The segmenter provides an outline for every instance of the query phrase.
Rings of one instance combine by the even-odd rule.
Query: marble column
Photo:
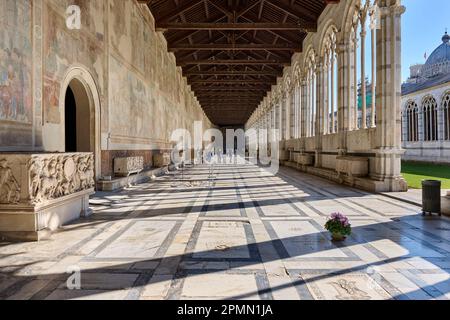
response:
[[[321,80],[321,84],[322,90],[321,95],[323,102],[322,107],[321,109],[323,113],[322,116],[322,134],[326,134],[330,133],[330,105],[329,94],[330,84],[329,69],[328,62],[324,63],[322,71]]]
[[[284,92],[283,95],[283,96],[280,102],[280,112],[281,110],[280,119],[280,140],[286,140],[287,134],[286,136],[287,118],[287,97]]]
[[[405,109],[402,114],[402,146],[406,141],[410,140],[408,138],[410,128],[408,126],[408,114]],[[411,125],[413,125],[412,123]]]
[[[351,47],[350,43],[347,39],[346,41],[341,41],[337,47],[338,67],[338,115],[338,127],[339,139],[338,152],[340,156],[347,152],[347,141],[346,143],[347,132],[352,129],[352,112],[351,105],[352,89],[351,85],[352,75],[352,71],[350,67],[351,59]]]
[[[375,122],[376,114],[375,98],[376,86],[376,31],[374,27],[372,27],[371,30],[371,64],[372,68],[371,75],[371,89],[372,95],[371,116],[370,127],[374,128],[376,125],[376,120]]]
[[[353,45],[352,60],[351,66],[353,74],[352,89],[353,90],[352,95],[351,105],[353,117],[352,120],[353,120],[352,129],[355,130],[359,130],[358,121],[358,72],[357,68],[358,62],[357,56],[358,58],[358,42],[357,37],[355,34],[355,38],[353,41]]]
[[[289,89],[287,89],[285,103],[285,111],[286,117],[285,126],[286,124],[285,133],[285,140],[287,140],[291,139],[291,95],[289,91]]]
[[[438,134],[438,141],[443,141],[445,138],[445,131],[444,110],[443,105],[440,103],[437,110],[437,116]]]
[[[362,23],[361,40],[361,100],[362,106],[361,125],[361,129],[367,129],[367,110],[366,89],[366,85],[365,78],[366,80],[365,61],[365,40],[366,36],[365,23],[365,16],[363,15]]]
[[[375,191],[403,191],[407,189],[407,185],[401,174],[401,157],[404,152],[401,146],[401,16],[405,11],[405,7],[401,5],[401,0],[381,0],[379,3],[381,14],[381,30],[377,31],[377,74],[377,102],[376,155],[373,168],[371,174],[372,179],[382,181]]]
[[[276,114],[277,112],[276,118],[277,122],[276,123],[276,129],[278,129],[278,133],[277,138],[278,141],[281,141],[283,137],[283,128],[282,130],[283,122],[283,103],[284,105],[282,98],[280,97],[276,106]]]
[[[296,129],[295,138],[300,138],[303,126],[302,123],[301,111],[302,109],[302,102],[301,98],[302,92],[302,88],[300,82],[298,82],[297,84],[296,82],[295,93],[295,103],[296,121],[295,125]]]
[[[424,114],[423,109],[421,105],[419,105],[418,110],[418,137],[419,141],[423,141],[425,140],[424,123]]]
[[[315,167],[321,167],[322,165],[321,157],[322,147],[322,137],[324,133],[324,110],[325,106],[324,94],[324,65],[321,63],[319,63],[316,68],[316,93],[315,97],[316,101],[315,128]]]
[[[301,136],[304,137],[308,137],[309,135],[310,125],[307,120],[309,119],[309,103],[308,94],[309,88],[308,83],[305,79],[302,82],[302,91],[301,96],[302,101],[301,118],[302,128],[302,132]]]
[[[333,48],[331,52],[330,71],[330,77],[331,77],[330,81],[331,91],[330,100],[331,124],[330,129],[330,133],[333,134],[336,132],[336,128],[335,124],[336,120],[335,111],[336,111],[335,104],[336,99],[335,94],[335,67],[336,69],[335,62],[335,48]]]

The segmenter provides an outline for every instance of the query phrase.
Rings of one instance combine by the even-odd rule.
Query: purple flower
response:
[[[330,217],[330,220],[336,221],[343,225],[345,227],[350,226],[349,219],[341,213],[335,212],[336,213],[332,213]]]

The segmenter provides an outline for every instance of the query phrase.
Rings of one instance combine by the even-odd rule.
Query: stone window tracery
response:
[[[294,138],[301,138],[302,126],[302,97],[301,77],[300,66],[296,65],[293,72],[294,87],[292,97],[293,97],[294,111]]]
[[[446,93],[443,99],[442,107],[443,109],[444,132],[444,140],[450,140],[450,92],[449,92],[447,93]]]
[[[311,50],[308,55],[306,64],[307,66],[307,96],[306,119],[306,123],[307,127],[306,136],[311,137],[315,136],[316,111],[317,103],[317,78],[316,71],[317,67],[316,63],[315,54],[313,50]]]
[[[351,32],[351,38],[352,50],[351,54],[352,60],[352,82],[353,94],[352,99],[353,117],[354,121],[353,125],[354,129],[365,129],[369,127],[375,127],[376,121],[376,93],[376,31],[379,21],[379,17],[378,0],[361,0],[357,2],[353,18]],[[367,36],[369,32],[370,36]]]
[[[413,101],[409,101],[405,109],[406,120],[407,124],[407,141],[419,141],[419,131],[418,133],[419,128],[418,113],[418,108],[417,104]]]
[[[424,141],[438,141],[438,113],[436,100],[431,96],[427,96],[423,101],[422,107],[423,111],[423,115],[424,137]]]
[[[325,119],[325,134],[332,134],[337,132],[338,125],[337,120],[338,120],[337,111],[337,94],[338,76],[337,55],[336,51],[337,45],[337,28],[331,25],[324,38],[324,69],[325,75],[323,87],[324,87],[326,92]]]
[[[290,138],[297,138],[296,133],[296,115],[297,117],[296,110],[296,100],[295,93],[293,90],[291,94],[289,97],[290,101],[289,100],[290,112]]]

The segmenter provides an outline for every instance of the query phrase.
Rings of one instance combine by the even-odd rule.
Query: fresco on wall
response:
[[[130,0],[124,1],[111,1],[110,4],[112,33],[110,33],[111,41],[115,56],[119,56],[125,62],[144,77],[148,83],[155,84],[171,101],[181,103],[181,96],[182,78],[175,72],[176,68],[175,60],[170,55],[167,51],[164,37],[153,31],[151,26],[144,16],[144,12]],[[142,48],[137,51],[136,48]]]
[[[32,13],[30,1],[6,0],[1,0],[0,3],[0,120],[6,120],[27,123],[32,123],[32,83],[32,74],[31,76],[32,64],[31,21]]]
[[[152,106],[155,105],[153,95],[144,82],[115,58],[111,58],[110,65],[110,108],[113,128],[116,133],[123,136],[134,137],[140,137],[144,138],[150,136],[155,132],[151,122]]]
[[[82,16],[88,16],[82,19],[82,29],[70,31],[66,28],[62,3],[59,3],[59,7],[47,6],[44,31],[44,117],[46,123],[60,124],[61,118],[61,110],[59,110],[59,99],[61,91],[61,83],[66,72],[70,65],[77,63],[86,67],[98,81],[100,85],[99,91],[103,82],[103,65],[101,61],[103,57],[102,53],[103,49],[103,27],[97,27],[91,15],[102,18],[103,6],[102,2],[92,1],[80,0],[75,2],[81,7]]]

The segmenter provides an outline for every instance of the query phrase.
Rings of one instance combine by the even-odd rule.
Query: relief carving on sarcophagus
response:
[[[15,204],[19,203],[20,199],[20,186],[13,174],[12,170],[9,166],[8,161],[4,159],[0,159],[0,204]]]
[[[32,203],[39,203],[43,201],[55,199],[75,193],[80,191],[89,189],[94,187],[95,183],[94,178],[94,162],[92,154],[60,154],[62,155],[42,156],[33,156],[29,162],[29,181],[30,199]]]
[[[11,239],[32,240],[39,240],[44,232],[43,230],[54,230],[71,221],[90,214],[89,201],[89,196],[94,193],[94,157],[92,153],[5,153],[0,155],[0,235]]]

